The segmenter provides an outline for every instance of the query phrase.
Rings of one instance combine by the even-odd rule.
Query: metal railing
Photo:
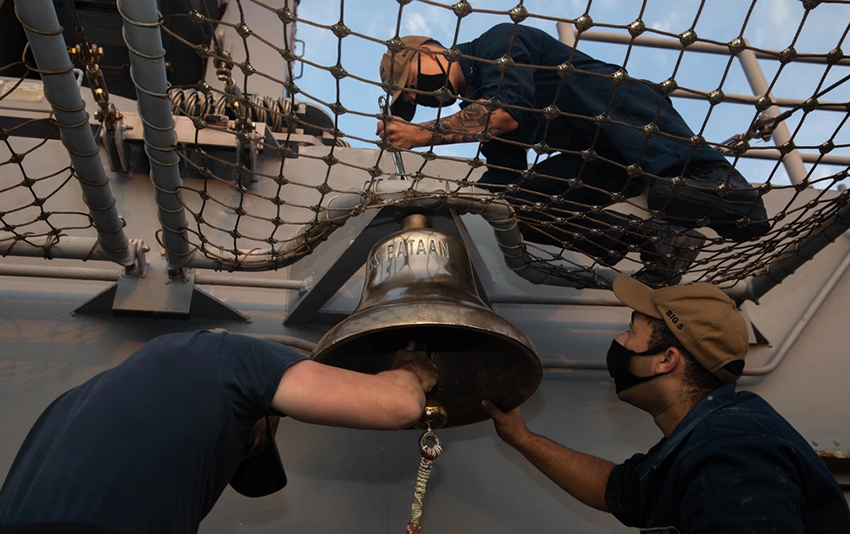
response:
[[[560,40],[570,46],[575,46],[578,37],[582,40],[680,51],[687,47],[688,52],[697,52],[727,56],[737,56],[754,95],[722,94],[723,101],[740,104],[757,104],[761,101],[773,103],[763,111],[767,118],[775,119],[780,115],[779,106],[794,108],[812,105],[812,109],[835,111],[848,113],[847,103],[810,101],[795,99],[776,99],[769,90],[770,88],[757,59],[781,60],[782,52],[765,52],[752,50],[746,39],[740,38],[734,47],[702,42],[696,42],[685,45],[678,39],[638,36],[596,31],[579,31],[574,26],[564,22],[558,22],[557,26]],[[775,160],[781,160],[792,183],[799,184],[805,180],[808,172],[803,164],[804,161],[843,165],[850,165],[850,157],[832,156],[825,154],[802,154],[795,148],[791,150],[765,151],[761,150],[736,153],[739,157]],[[789,146],[792,136],[784,122],[780,120],[774,123],[771,136],[777,147]],[[833,61],[820,56],[798,55],[795,62],[850,66],[850,59],[844,58]],[[671,96],[708,101],[712,98],[710,93],[691,89],[676,89]]]

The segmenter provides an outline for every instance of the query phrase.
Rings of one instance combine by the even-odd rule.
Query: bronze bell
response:
[[[415,214],[404,218],[401,231],[383,238],[371,249],[367,263],[365,284],[359,304],[352,314],[325,334],[313,351],[313,360],[361,372],[376,373],[390,368],[395,352],[414,341],[418,350],[428,351],[437,371],[437,385],[429,394],[428,408],[422,422],[430,422],[435,427],[464,425],[488,419],[479,402],[486,398],[505,411],[520,405],[532,395],[542,379],[542,365],[530,340],[514,325],[491,310],[483,303],[474,286],[471,263],[463,244],[453,236],[430,228],[425,215]]]

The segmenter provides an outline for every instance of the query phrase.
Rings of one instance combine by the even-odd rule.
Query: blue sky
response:
[[[643,19],[647,27],[678,34],[690,27],[702,3],[695,0],[648,0],[645,4],[640,0],[593,0],[589,12],[595,23],[626,25],[637,18],[644,7]],[[761,0],[756,3],[744,34],[752,46],[781,51],[793,41],[805,12],[799,0]],[[821,3],[807,18],[795,46],[798,53],[825,53],[839,45],[850,21],[850,4]],[[395,35],[400,4],[394,0],[344,0],[344,23],[352,30],[384,41]],[[700,37],[727,43],[738,35],[752,3],[744,0],[706,0],[695,29]],[[427,34],[450,46],[458,19],[449,8],[415,1],[403,7],[400,35]],[[717,88],[727,62],[726,57],[697,53],[686,53],[676,78],[679,85],[709,91]],[[377,80],[377,64],[386,47],[352,35],[342,40],[342,64],[349,74]],[[679,53],[673,51],[635,47],[627,65],[630,76],[659,81],[670,78]],[[825,66],[791,63],[784,69],[774,88],[774,97],[807,98],[812,95]],[[706,138],[718,142],[745,130],[757,111],[752,107],[725,103],[717,107],[706,127]],[[326,66],[336,65],[338,40],[331,31],[301,23],[297,27],[297,38],[305,42],[304,55],[307,60]],[[347,109],[370,113],[378,113],[377,98],[384,93],[379,88],[348,77],[340,81],[339,99]],[[797,145],[818,145],[831,136],[843,117],[844,113],[816,112],[807,117],[796,139]],[[307,93],[330,103],[337,99],[336,81],[327,71],[305,66],[303,77],[295,82]],[[529,0],[522,3],[530,13],[572,19],[587,11],[588,2],[579,0]],[[303,0],[298,7],[298,17],[330,26],[340,20],[340,1]],[[474,13],[461,20],[458,42],[470,41],[492,25],[511,20],[505,15]],[[373,140],[376,120],[347,114],[340,116],[340,129],[348,134]],[[587,42],[579,44],[579,49],[607,62],[623,64],[626,46]],[[694,130],[699,128],[707,114],[708,103],[676,98],[675,105]],[[737,60],[732,66],[722,89],[727,93],[753,94]],[[738,167],[754,182],[761,182],[773,166],[763,161],[743,160]],[[475,9],[507,10],[517,5],[517,0],[469,1]],[[470,156],[476,151],[473,145],[455,145],[437,148],[438,154]],[[538,27],[557,37],[556,22],[530,17],[522,23]],[[821,98],[825,101],[850,102],[850,83]],[[778,61],[760,61],[769,83],[780,66]],[[834,67],[825,86],[850,73],[847,67]],[[840,168],[821,165],[816,172],[816,177],[834,173]],[[420,109],[415,120],[422,121],[434,118],[433,111]],[[850,143],[847,127],[838,135],[837,142]],[[773,181],[788,183],[783,170],[779,169]],[[787,122],[792,132],[800,120],[796,116]],[[371,147],[368,143],[351,140],[352,146]],[[836,149],[833,154],[850,155],[849,149]],[[850,42],[842,46],[850,53]]]

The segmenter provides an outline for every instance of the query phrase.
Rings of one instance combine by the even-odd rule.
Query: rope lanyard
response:
[[[421,530],[420,517],[421,519],[423,501],[427,483],[432,469],[433,463],[442,452],[442,447],[440,439],[431,429],[429,424],[428,429],[420,438],[419,443],[421,458],[416,480],[414,496],[414,502],[411,507],[411,519],[407,526],[406,534],[420,534]],[[429,439],[434,445],[428,445]]]

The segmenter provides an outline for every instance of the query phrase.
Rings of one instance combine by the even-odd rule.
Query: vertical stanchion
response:
[[[69,154],[89,212],[98,235],[98,244],[103,256],[121,265],[128,266],[133,265],[133,256],[123,229],[123,221],[119,217],[89,122],[89,117],[82,100],[53,3],[49,0],[28,0],[16,3],[16,13],[25,30],[44,88],[45,96],[51,105],[56,122],[60,129],[61,139]]]
[[[773,95],[768,92],[769,86],[753,50],[748,47],[749,43],[745,41],[747,46],[738,56],[747,79],[755,96],[763,96],[773,101]],[[793,149],[782,158],[782,162],[789,176],[790,181],[794,184],[798,184],[804,181],[808,173],[801,156],[797,150]],[[778,147],[782,147],[791,141],[791,135],[786,124],[782,121],[775,124],[772,134],[773,141]],[[772,105],[764,111],[769,117],[774,118],[781,114],[777,105]]]
[[[151,173],[160,222],[163,230],[162,243],[166,252],[167,267],[170,272],[180,269],[189,262],[194,251],[186,236],[187,221],[180,191],[182,183],[178,166],[180,159],[175,150],[176,139],[170,101],[167,94],[168,86],[160,28],[160,22],[155,0],[141,0],[123,1],[119,0],[116,5],[123,20],[123,36],[129,52],[131,65],[130,74],[136,88],[139,114],[143,124],[143,134],[146,153],[150,161]]]

